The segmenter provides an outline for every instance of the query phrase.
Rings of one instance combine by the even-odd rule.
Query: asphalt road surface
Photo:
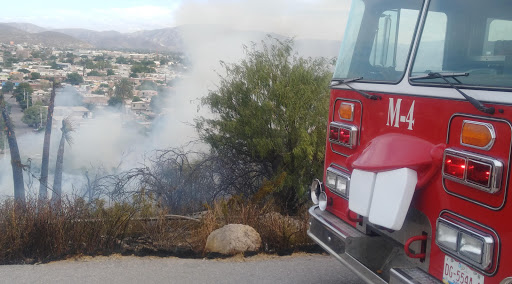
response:
[[[152,257],[129,257],[117,256],[73,259],[45,264],[27,265],[10,265],[0,266],[0,283],[142,283],[146,284],[153,283],[235,283],[239,284],[254,283],[364,283],[333,258],[325,255],[298,254],[284,257],[262,256],[261,255],[248,258],[237,257],[229,259],[217,259],[213,260],[197,259],[182,259],[171,257],[164,258]]]

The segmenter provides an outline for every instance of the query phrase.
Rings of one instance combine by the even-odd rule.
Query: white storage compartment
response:
[[[354,212],[360,215],[367,217],[369,216],[372,199],[373,191],[375,183],[376,178],[376,174],[372,172],[368,172],[354,169],[351,176],[349,195],[349,209]]]
[[[416,171],[406,168],[378,173],[376,176],[369,216],[369,220],[371,223],[395,230],[400,230],[402,226],[409,208],[415,189],[417,182],[417,175]]]

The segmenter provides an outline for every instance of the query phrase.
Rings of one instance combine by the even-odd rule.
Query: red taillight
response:
[[[340,129],[338,127],[334,126],[331,125],[330,128],[329,139],[333,141],[338,141],[339,139],[339,135]]]
[[[483,186],[488,187],[489,186],[490,176],[492,170],[492,166],[484,163],[480,163],[475,161],[469,160],[468,159],[467,176],[467,180]]]
[[[340,129],[339,142],[343,144],[349,144],[350,142],[351,135],[350,134],[350,130],[346,129]]]
[[[463,179],[466,166],[466,160],[463,158],[453,156],[449,155],[446,155],[445,159],[444,168],[444,173],[458,178]]]
[[[352,125],[335,122],[332,122],[329,127],[329,141],[333,143],[353,149],[357,144],[357,137],[358,129],[356,126]]]
[[[469,152],[452,149],[445,149],[443,168],[442,174],[444,178],[484,191],[491,193],[495,193],[499,191],[501,187],[502,175],[504,166],[502,162],[491,157]]]

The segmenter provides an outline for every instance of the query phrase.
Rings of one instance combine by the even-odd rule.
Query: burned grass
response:
[[[300,210],[305,213],[294,217],[279,214],[278,207],[271,202],[262,204],[244,200],[240,198],[219,201],[210,206],[206,206],[202,216],[196,220],[192,218],[171,218],[168,211],[157,206],[140,205],[136,202],[130,203],[117,203],[107,207],[102,201],[90,205],[82,199],[63,201],[59,208],[49,203],[39,203],[34,200],[29,200],[23,205],[8,199],[0,203],[0,264],[14,264],[46,262],[80,256],[92,256],[118,254],[125,255],[196,258],[205,257],[204,247],[208,236],[212,231],[225,225],[234,223],[252,226],[260,233],[263,245],[261,252],[281,255],[301,251],[312,251],[308,248],[315,246],[307,236],[307,210]]]

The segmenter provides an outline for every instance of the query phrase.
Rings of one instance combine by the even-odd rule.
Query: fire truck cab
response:
[[[311,186],[311,197],[315,205],[309,209],[310,219],[309,236],[324,249],[369,283],[458,283],[471,284],[512,283],[512,204],[509,197],[509,188],[512,142],[512,0],[353,0],[347,26],[331,84],[330,104],[323,180],[315,180]]]

